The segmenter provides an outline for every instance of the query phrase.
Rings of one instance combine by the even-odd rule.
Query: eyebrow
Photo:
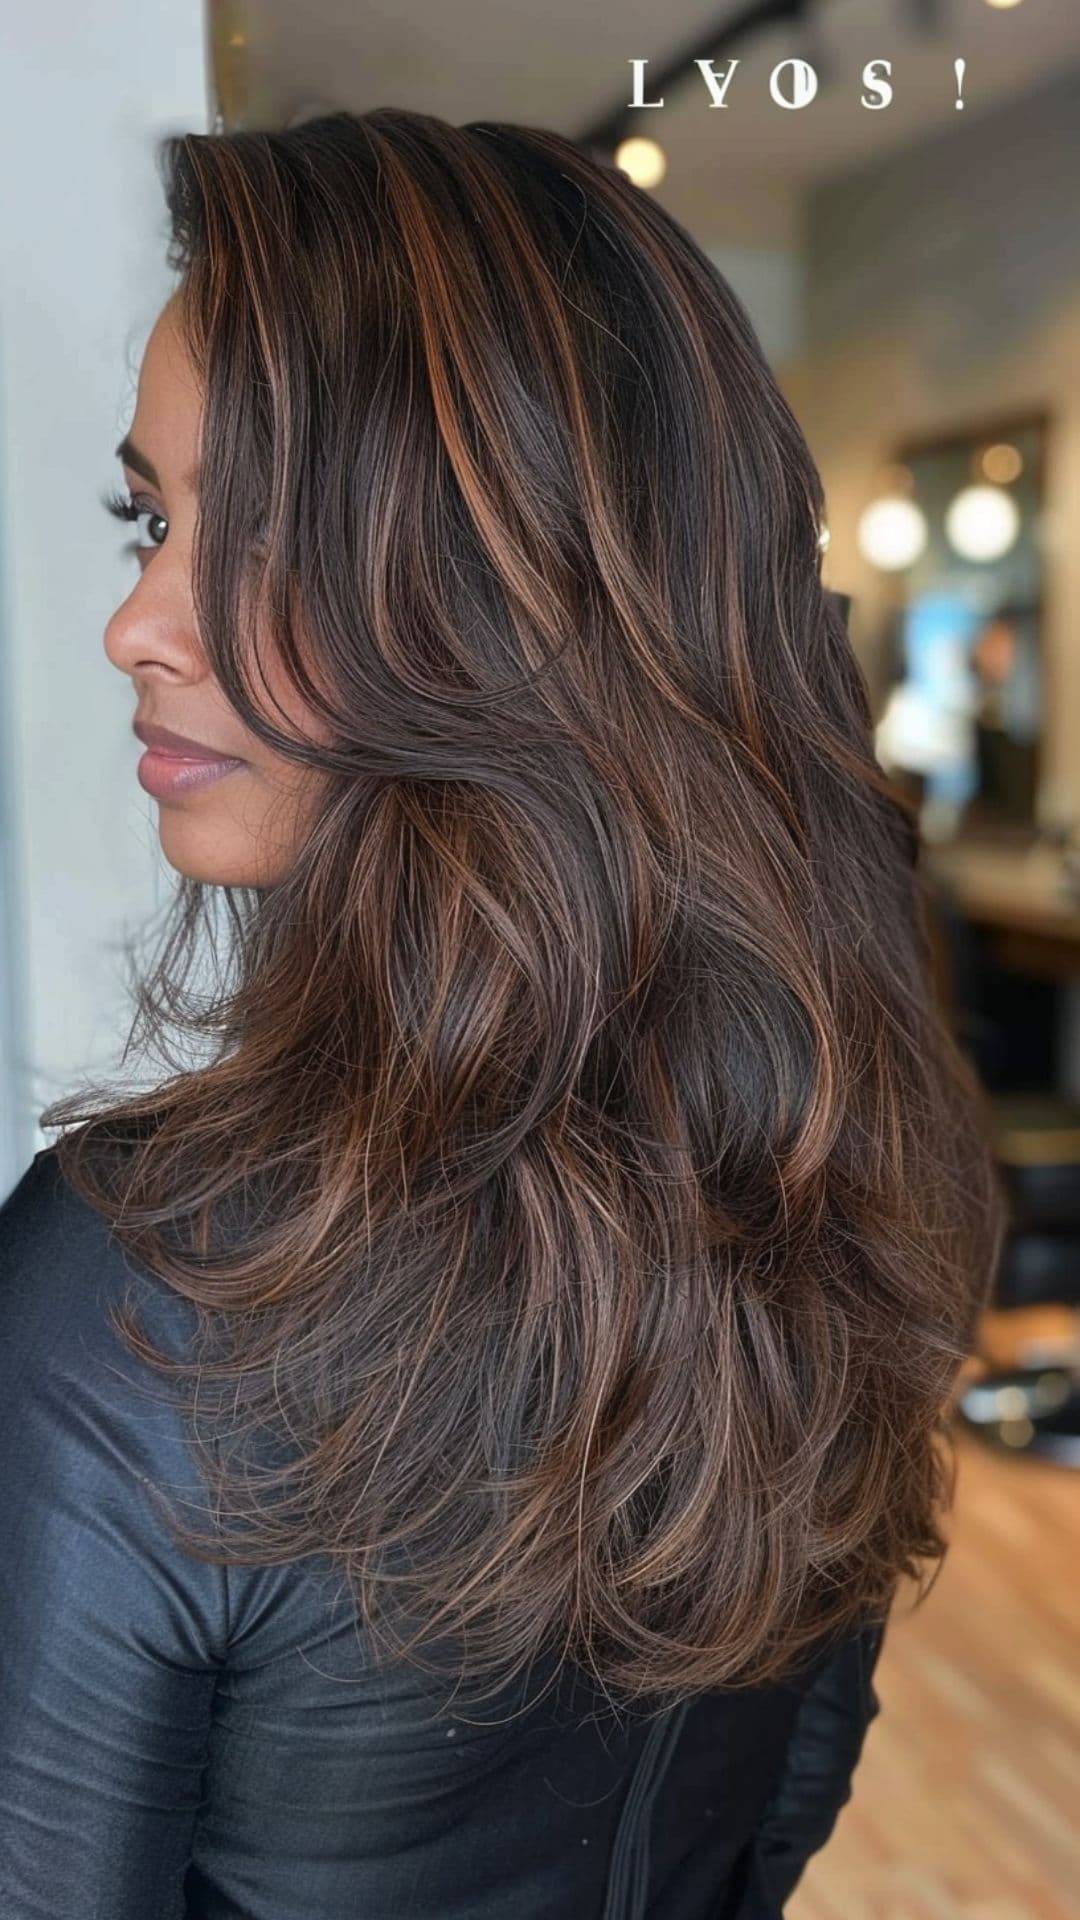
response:
[[[161,490],[161,483],[155,468],[147,456],[141,452],[129,435],[125,435],[115,450],[116,457],[125,465],[140,475],[152,485]],[[182,484],[188,491],[199,492],[200,471],[197,466],[183,476]]]

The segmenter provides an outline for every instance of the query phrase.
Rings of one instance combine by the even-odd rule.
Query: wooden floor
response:
[[[881,1711],[869,1728],[851,1796],[826,1847],[812,1860],[787,1908],[788,1920],[1080,1920],[1080,1471],[996,1453],[959,1431],[957,1497],[944,1526],[952,1544],[930,1596],[912,1610],[913,1586],[897,1595],[876,1674]]]

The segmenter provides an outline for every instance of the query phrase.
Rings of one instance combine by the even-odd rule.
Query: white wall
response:
[[[153,149],[165,131],[207,131],[211,113],[201,0],[147,7],[144,0],[62,0],[13,14],[0,65],[0,1116],[0,1196],[47,1139],[35,1123],[42,1105],[89,1074],[117,1065],[129,1017],[119,944],[161,901],[170,876],[157,848],[153,803],[136,786],[132,688],[104,657],[103,635],[108,616],[133,583],[132,560],[118,555],[123,532],[99,505],[100,490],[122,479],[112,451],[131,418],[141,346],[173,283],[164,263],[165,209]]]
[[[767,359],[774,369],[799,358],[804,346],[805,261],[797,246],[765,248],[724,244],[709,248],[710,257],[746,309]]]

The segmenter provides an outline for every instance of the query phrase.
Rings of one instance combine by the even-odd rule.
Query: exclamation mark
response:
[[[964,102],[961,96],[966,63],[963,58],[957,58],[954,62],[954,70],[956,77],[957,98],[955,104],[957,110],[963,110]]]

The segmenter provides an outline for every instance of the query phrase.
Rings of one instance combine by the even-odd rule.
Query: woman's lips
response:
[[[212,783],[244,765],[241,759],[220,757],[206,758],[183,757],[152,746],[140,756],[136,771],[139,783],[146,792],[159,799],[185,793]]]

